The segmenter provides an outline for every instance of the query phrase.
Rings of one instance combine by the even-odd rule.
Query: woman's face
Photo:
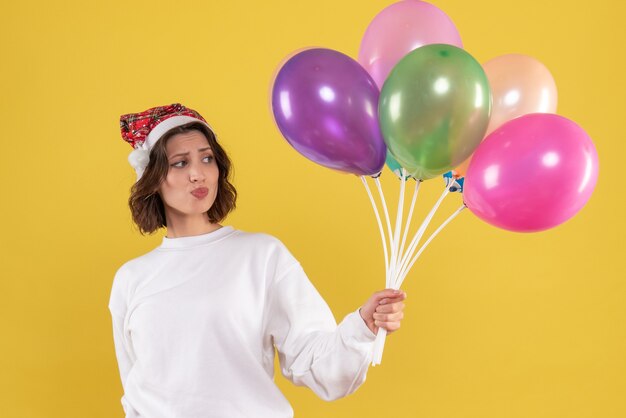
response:
[[[169,166],[167,176],[160,185],[158,190],[165,207],[166,214],[187,215],[196,215],[208,211],[214,203],[217,195],[219,171],[214,155],[204,134],[198,131],[194,130],[188,132],[174,135],[167,141],[166,148]]]

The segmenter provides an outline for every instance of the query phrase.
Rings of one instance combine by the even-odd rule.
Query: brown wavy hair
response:
[[[169,166],[166,149],[167,141],[175,135],[195,130],[199,131],[206,137],[213,152],[219,171],[217,196],[212,206],[207,212],[210,222],[215,223],[222,221],[236,206],[237,191],[230,181],[231,172],[231,162],[225,151],[219,144],[215,135],[208,127],[198,122],[192,122],[171,129],[162,136],[151,149],[149,157],[149,162],[142,176],[130,189],[131,194],[128,201],[133,220],[142,235],[151,234],[163,227],[167,227],[163,201],[158,193],[158,187],[168,174]]]

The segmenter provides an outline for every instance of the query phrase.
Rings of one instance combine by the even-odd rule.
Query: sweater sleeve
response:
[[[122,386],[125,387],[126,378],[132,366],[132,361],[124,343],[123,332],[123,326],[124,318],[113,313],[111,314],[113,327],[113,337],[117,362]]]
[[[348,314],[338,326],[329,307],[306,275],[300,263],[296,261],[277,275],[276,280],[270,289],[269,308],[267,314],[268,330],[278,351],[282,374],[297,386],[308,386],[321,398],[328,401],[337,399],[353,393],[366,379],[366,374],[372,358],[373,343],[376,336],[367,326],[361,317],[358,309]]]
[[[111,314],[114,347],[122,386],[125,391],[127,377],[134,363],[131,351],[127,344],[127,339],[124,334],[124,325],[127,308],[126,284],[123,278],[124,274],[124,268],[119,268],[115,275],[109,301],[109,310]],[[127,405],[124,393],[121,398],[121,403],[126,416],[132,417],[134,412],[131,407]]]

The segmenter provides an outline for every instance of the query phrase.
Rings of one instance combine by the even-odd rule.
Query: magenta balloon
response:
[[[598,158],[594,144],[584,130],[571,120],[555,114],[534,113],[518,117],[505,123],[485,138],[473,155],[465,177],[464,200],[468,208],[481,219],[497,227],[518,232],[536,232],[554,227],[570,219],[586,204],[596,185],[598,173]]]
[[[377,14],[368,26],[361,42],[358,59],[359,63],[368,71],[380,89],[393,67],[407,54],[413,50],[425,45],[442,43],[449,44],[462,48],[461,38],[451,19],[441,10],[429,3],[415,0],[403,0],[387,7]]]
[[[285,63],[276,77],[272,93],[272,108],[276,122],[282,134],[295,149],[309,159],[326,167],[359,175],[374,175],[380,172],[385,163],[386,148],[378,122],[378,107],[379,91],[369,74],[353,59],[337,51],[323,48],[314,48],[296,54]]]

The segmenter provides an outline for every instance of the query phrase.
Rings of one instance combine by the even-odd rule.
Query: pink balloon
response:
[[[462,48],[462,43],[458,31],[450,18],[441,10],[426,2],[414,0],[405,0],[390,5],[377,14],[370,23],[362,39],[358,57],[358,61],[370,74],[380,89],[391,70],[401,58],[413,50],[425,45],[441,43],[453,45]]]
[[[468,208],[481,219],[497,227],[518,232],[536,232],[554,227],[570,219],[586,204],[596,185],[598,173],[598,158],[594,144],[584,130],[571,120],[556,114],[532,113],[511,120],[487,136],[475,151],[465,176],[464,201]]]

